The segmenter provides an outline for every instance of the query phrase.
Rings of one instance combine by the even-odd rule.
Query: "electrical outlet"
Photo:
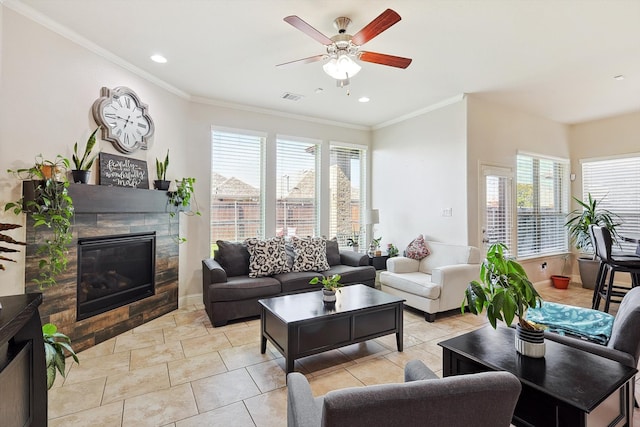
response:
[[[541,265],[541,270],[545,271],[547,267],[547,262],[543,262]]]

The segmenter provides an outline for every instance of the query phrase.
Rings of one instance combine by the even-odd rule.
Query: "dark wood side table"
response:
[[[268,339],[285,358],[286,373],[293,372],[295,359],[319,353],[390,334],[395,333],[398,351],[403,351],[403,299],[382,292],[365,285],[352,285],[343,287],[337,295],[337,302],[332,305],[325,305],[322,301],[322,291],[307,292],[258,300],[261,307],[261,354],[265,353]]]
[[[377,270],[386,270],[386,262],[389,257],[388,255],[372,256],[369,255],[369,265],[374,267]]]
[[[633,383],[637,370],[612,360],[546,339],[546,353],[544,358],[537,359],[519,355],[514,348],[514,329],[500,326],[496,331],[488,326],[478,330],[438,343],[443,349],[443,375],[447,376],[489,371],[507,371],[517,376],[523,385],[512,422],[517,426],[570,426],[575,427],[596,426],[631,426],[633,419]]]

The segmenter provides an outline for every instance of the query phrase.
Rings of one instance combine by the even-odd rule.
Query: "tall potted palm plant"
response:
[[[594,289],[599,263],[595,257],[595,251],[589,230],[589,225],[594,225],[607,228],[611,233],[613,242],[616,243],[619,236],[615,228],[620,225],[620,217],[606,209],[600,208],[601,200],[594,199],[590,193],[585,201],[573,198],[581,207],[569,213],[565,225],[568,229],[570,238],[576,249],[586,256],[578,256],[578,262],[582,286],[589,289]]]

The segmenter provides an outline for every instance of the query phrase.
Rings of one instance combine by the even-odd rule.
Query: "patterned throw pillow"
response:
[[[249,271],[249,277],[254,278],[289,272],[290,270],[287,264],[287,259],[285,249],[285,241],[283,237],[275,237],[270,239],[262,240],[255,238],[246,239],[245,243],[250,254]]]
[[[330,267],[327,261],[325,239],[318,237],[314,237],[300,238],[292,235],[291,240],[295,253],[295,257],[292,271],[296,272],[311,271],[327,271]]]
[[[405,251],[405,256],[413,259],[420,260],[424,258],[430,254],[429,248],[427,247],[426,243],[422,234],[421,234],[408,245]]]

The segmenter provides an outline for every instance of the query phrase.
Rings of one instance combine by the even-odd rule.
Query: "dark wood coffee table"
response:
[[[382,336],[395,333],[398,351],[403,351],[403,299],[385,293],[364,285],[353,285],[340,288],[335,305],[328,306],[323,303],[321,290],[258,300],[261,307],[261,353],[265,354],[267,339],[276,347],[285,358],[287,374],[293,371],[295,359],[319,353]]]
[[[522,389],[512,421],[515,426],[631,426],[633,415],[633,403],[632,386],[637,370],[612,360],[546,339],[546,357],[538,359],[523,356],[514,351],[514,329],[500,326],[496,331],[489,326],[439,343],[443,350],[443,376],[455,375],[489,371],[509,371],[521,380]]]

